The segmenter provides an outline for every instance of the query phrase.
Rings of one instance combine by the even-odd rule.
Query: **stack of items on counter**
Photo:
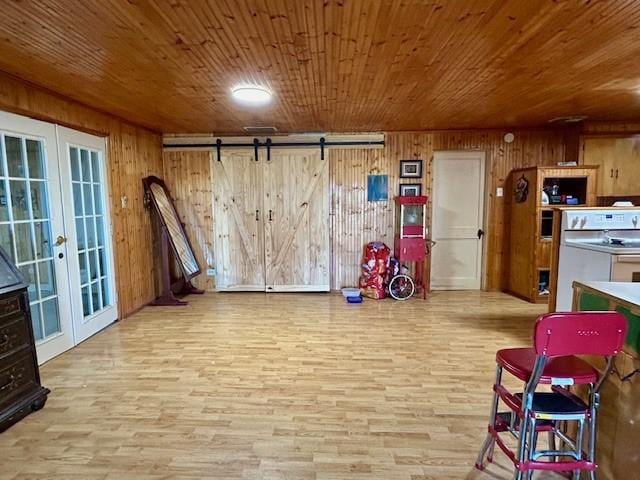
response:
[[[400,266],[396,258],[392,256],[390,248],[382,242],[371,242],[365,246],[361,268],[362,272],[360,277],[359,284],[361,294],[366,297],[376,299],[382,299],[386,297],[387,288],[390,281],[398,272]]]

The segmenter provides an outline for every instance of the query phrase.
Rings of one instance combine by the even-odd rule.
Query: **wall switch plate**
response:
[[[499,197],[503,197],[504,195],[504,188],[502,187],[497,187],[496,192],[496,196]]]
[[[216,274],[216,269],[214,268],[208,268],[206,272],[207,276],[215,276]]]

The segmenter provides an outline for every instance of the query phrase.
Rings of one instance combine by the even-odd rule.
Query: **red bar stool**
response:
[[[588,471],[591,479],[595,480],[595,461],[596,421],[600,387],[612,368],[614,358],[624,344],[627,328],[626,318],[616,312],[577,312],[547,314],[538,318],[534,327],[533,348],[518,348],[499,350],[496,356],[497,366],[493,400],[487,436],[476,462],[476,468],[483,470],[485,457],[490,463],[496,443],[515,466],[514,480],[531,479],[535,470],[573,472],[573,479],[579,479],[581,471]],[[522,393],[511,393],[502,384],[503,370],[526,383]],[[607,361],[603,374],[575,355],[603,356]],[[571,393],[570,386],[585,385],[589,387],[588,403]],[[549,437],[549,450],[536,450],[539,432],[547,432]],[[517,440],[517,451],[511,450],[502,438],[505,432]],[[569,422],[575,422],[576,434],[573,440],[565,431]],[[550,391],[536,391],[539,385],[550,385]],[[585,424],[588,428],[586,452],[584,450]],[[501,402],[509,409],[505,412],[497,412]],[[563,449],[556,449],[556,438],[562,443]]]

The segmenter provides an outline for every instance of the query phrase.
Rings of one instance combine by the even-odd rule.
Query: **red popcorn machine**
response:
[[[413,263],[414,281],[416,288],[422,289],[424,299],[428,289],[424,283],[425,262],[427,254],[427,206],[428,196],[396,196],[395,200],[396,206],[396,232],[394,244],[394,252],[395,256],[401,264]]]

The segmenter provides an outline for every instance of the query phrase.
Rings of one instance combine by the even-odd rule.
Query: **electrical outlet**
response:
[[[207,271],[207,276],[211,276],[212,277],[216,275],[216,269],[214,268],[208,268]]]
[[[123,209],[127,207],[128,203],[128,197],[126,195],[122,195],[124,196],[121,196],[121,206]]]
[[[504,191],[503,187],[497,187],[496,192],[496,197],[503,197],[504,195]]]

